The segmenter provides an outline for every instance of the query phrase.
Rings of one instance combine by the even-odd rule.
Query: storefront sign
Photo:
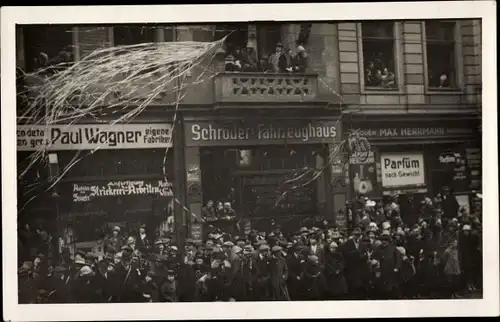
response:
[[[427,123],[422,126],[413,126],[410,124],[393,124],[367,125],[364,124],[359,126],[355,124],[351,125],[353,129],[359,129],[359,135],[368,139],[375,139],[408,138],[434,138],[457,137],[471,137],[477,135],[477,131],[473,123],[467,122],[451,123],[449,127],[443,126],[443,123]],[[461,124],[464,127],[460,127]]]
[[[389,154],[381,154],[381,164],[382,186],[385,187],[394,187],[417,186],[425,185],[425,174],[423,153],[394,153]]]
[[[291,123],[284,120],[276,120],[275,122],[244,124],[236,121],[224,123],[220,122],[212,122],[194,123],[186,124],[186,143],[188,146],[248,144],[307,143],[330,142],[338,137],[338,126],[335,121],[329,120],[313,122],[297,122]]]
[[[98,149],[133,149],[156,148],[163,148],[172,146],[171,139],[171,124],[118,124],[114,125],[104,124],[80,124],[78,125],[19,125],[17,128],[17,147],[18,151],[35,151],[45,147],[49,150],[55,151],[60,150],[89,150]]]
[[[171,183],[161,180],[154,181],[114,181],[103,184],[73,183],[73,202],[91,202],[94,198],[116,196],[114,197],[125,196],[135,196],[146,195],[166,197],[172,196]]]

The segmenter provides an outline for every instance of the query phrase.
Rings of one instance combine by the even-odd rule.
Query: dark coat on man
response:
[[[288,269],[286,259],[281,257],[276,257],[278,258],[273,258],[270,262],[270,269],[271,299],[275,301],[289,301],[290,299],[289,293],[287,287],[286,281],[288,278]]]
[[[326,279],[323,273],[323,270],[319,263],[307,263],[304,274],[304,280],[302,284],[302,291],[305,300],[319,300],[323,299],[326,294]]]
[[[270,295],[270,263],[269,259],[265,257],[261,258],[259,254],[254,262],[255,266],[253,276],[253,283],[254,295],[257,300],[265,301],[269,299]]]
[[[381,276],[383,285],[383,291],[388,292],[393,292],[397,290],[399,278],[399,271],[401,268],[401,256],[399,252],[393,244],[389,244],[385,246],[381,245],[374,251],[373,255],[373,259],[379,261],[380,265]]]
[[[335,297],[343,295],[347,293],[347,283],[344,275],[345,265],[344,259],[342,253],[337,251],[333,252],[327,251],[325,255],[325,261],[324,268],[325,276],[327,283],[327,293],[331,296]]]
[[[346,264],[345,275],[349,289],[349,293],[352,290],[359,290],[363,288],[366,283],[369,274],[367,262],[367,258],[364,251],[365,247],[360,241],[357,247],[353,239],[349,239],[342,245],[340,250],[342,253]]]
[[[302,283],[303,276],[305,269],[305,263],[303,259],[300,255],[290,252],[287,257],[288,277],[287,284],[291,299],[296,300],[300,299],[300,291]]]
[[[118,280],[120,284],[120,292],[118,301],[122,303],[131,303],[143,300],[139,296],[136,290],[136,286],[141,280],[138,270],[131,265],[130,264],[128,268],[122,265],[118,265],[115,269],[116,271]]]

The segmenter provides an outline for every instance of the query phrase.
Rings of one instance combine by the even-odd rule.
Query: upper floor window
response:
[[[457,86],[456,81],[456,51],[455,47],[456,43],[455,33],[456,23],[451,21],[426,21],[425,25],[426,37],[427,68],[428,84],[429,88],[435,88],[439,89],[454,88]]]
[[[74,59],[73,50],[73,35],[71,27],[64,25],[28,25],[22,26],[25,57],[26,72],[32,72],[42,70],[47,73],[52,73],[69,66]]]
[[[139,44],[144,43],[150,43],[155,42],[156,38],[155,33],[156,28],[154,26],[138,25],[121,25],[113,27],[114,46],[123,46]]]
[[[362,28],[362,51],[364,66],[364,84],[366,88],[385,88],[389,89],[397,87],[395,59],[395,52],[394,21],[375,21],[373,22],[364,22],[361,24]]]

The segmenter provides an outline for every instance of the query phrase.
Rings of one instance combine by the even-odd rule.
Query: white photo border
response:
[[[151,6],[76,6],[54,7],[1,7],[1,114],[2,172],[3,282],[4,320],[21,321],[54,321],[170,319],[211,319],[306,318],[460,316],[494,316],[500,314],[499,285],[499,236],[497,135],[495,131],[497,127],[496,64],[496,5],[494,1],[449,1],[433,2],[422,2],[306,4],[173,5]],[[15,24],[42,23],[68,23],[73,24],[92,23],[189,22],[247,21],[330,20],[407,19],[422,20],[428,18],[482,18],[482,43],[483,111],[482,130],[486,139],[483,143],[483,211],[484,241],[483,272],[484,276],[483,299],[469,300],[335,301],[305,302],[193,303],[103,304],[18,305],[17,286],[16,199],[16,141],[11,139],[16,137],[15,40]]]

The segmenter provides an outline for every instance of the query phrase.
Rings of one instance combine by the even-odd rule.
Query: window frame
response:
[[[32,73],[37,72],[34,70],[28,70],[29,63],[28,62],[29,56],[29,52],[26,51],[25,40],[26,35],[25,34],[25,27],[31,25],[21,25],[19,29],[19,35],[16,30],[16,55],[24,55],[23,60],[18,67],[22,68],[25,72]],[[71,35],[72,59],[73,64],[80,60],[80,52],[78,44],[78,27],[72,27],[68,26],[68,30],[71,30]],[[16,59],[16,66],[20,62],[19,59]],[[66,24],[57,24],[57,26],[62,26]]]
[[[390,93],[397,94],[402,94],[404,82],[402,62],[403,62],[402,47],[402,26],[400,21],[393,21],[393,50],[394,54],[393,56],[396,81],[396,88],[368,87],[365,86],[365,76],[364,72],[365,68],[364,59],[362,29],[362,22],[356,23],[356,30],[358,49],[358,56],[360,87],[360,94],[386,94]]]
[[[421,22],[423,52],[424,74],[424,86],[425,94],[439,93],[440,94],[462,94],[464,91],[464,84],[463,61],[462,49],[461,28],[460,20],[443,20],[445,21],[454,23],[454,63],[455,70],[454,81],[454,86],[449,88],[438,88],[429,86],[429,70],[427,51],[427,39],[426,22],[425,20]]]

